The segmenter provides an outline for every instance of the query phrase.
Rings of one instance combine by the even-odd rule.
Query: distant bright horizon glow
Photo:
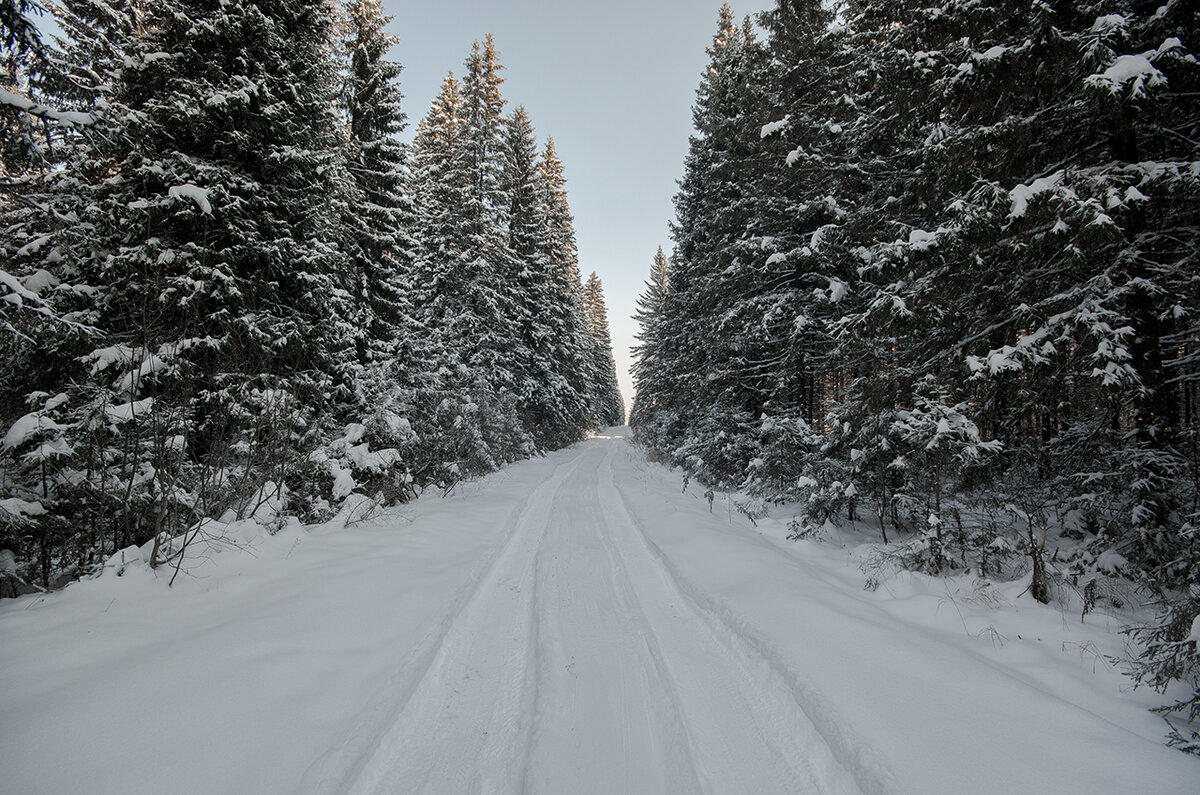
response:
[[[634,393],[629,372],[637,325],[631,318],[658,246],[670,251],[669,224],[674,217],[673,200],[692,128],[691,107],[708,58],[705,51],[716,31],[720,0],[613,0],[607,3],[547,3],[536,0],[444,0],[438,3],[385,0],[386,11],[394,18],[388,30],[400,37],[390,56],[405,67],[400,79],[409,125],[405,135],[410,140],[449,71],[460,77],[473,43],[493,34],[501,65],[506,112],[524,104],[541,145],[551,136],[564,164],[584,279],[594,270],[603,283],[620,386],[628,410]],[[731,3],[738,18],[770,7],[768,0],[755,0],[743,6]]]

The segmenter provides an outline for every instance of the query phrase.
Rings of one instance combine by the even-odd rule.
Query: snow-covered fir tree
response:
[[[629,417],[629,423],[636,433],[653,416],[664,397],[659,392],[662,378],[658,370],[662,355],[659,338],[667,294],[669,290],[669,261],[660,245],[654,256],[644,292],[637,298],[634,318],[639,324],[638,343],[632,350],[634,361],[631,367],[635,394]]]
[[[566,190],[565,166],[559,157],[552,138],[548,138],[540,156],[538,168],[541,179],[541,208],[547,225],[543,246],[558,303],[558,324],[564,336],[562,356],[555,359],[559,375],[569,386],[573,416],[580,432],[595,428],[597,424],[590,360],[590,329],[583,298],[583,290],[573,218]]]
[[[62,427],[63,439],[56,449],[56,477],[42,477],[41,496],[53,517],[80,538],[81,564],[98,544],[112,548],[172,535],[202,516],[243,509],[266,487],[282,495],[294,484],[330,410],[349,393],[341,260],[334,242],[330,196],[336,196],[340,143],[332,102],[335,81],[328,47],[332,8],[324,2],[294,2],[264,6],[211,8],[186,2],[156,4],[130,44],[101,115],[101,128],[56,175],[43,200],[64,223],[26,256],[39,258],[48,279],[77,281],[72,317],[84,331],[48,341],[43,360],[54,363],[30,395],[27,408]],[[36,439],[13,439],[9,451],[19,458]]]
[[[515,351],[524,357],[516,363],[522,422],[531,431],[540,446],[553,448],[578,440],[589,425],[589,400],[584,379],[584,329],[579,325],[577,267],[565,266],[551,244],[552,237],[562,232],[556,222],[557,213],[568,212],[563,184],[557,184],[551,192],[530,121],[523,107],[518,107],[507,121],[507,147],[502,187],[508,198],[508,245],[514,257],[514,272],[509,276],[515,289],[516,323],[521,333],[521,346]],[[555,176],[561,178],[561,163],[555,164]]]
[[[762,310],[747,289],[757,282],[757,268],[764,258],[759,240],[745,241],[748,226],[756,216],[752,177],[762,164],[758,132],[765,120],[756,111],[757,94],[749,90],[752,75],[760,68],[763,52],[751,27],[736,23],[731,7],[723,5],[693,110],[695,133],[690,140],[680,190],[675,199],[677,219],[672,229],[677,256],[663,310],[666,319],[657,335],[665,354],[657,359],[663,384],[657,387],[654,415],[641,418],[647,425],[638,432],[673,452],[677,460],[686,459],[715,484],[736,481],[750,459],[759,420],[765,403],[764,358],[775,354],[764,350]]]
[[[391,18],[384,14],[379,0],[353,0],[347,5],[342,38],[348,62],[343,91],[347,133],[346,158],[354,192],[350,198],[342,234],[354,274],[355,328],[355,349],[360,364],[392,353],[407,313],[407,284],[415,255],[413,233],[415,221],[407,177],[406,147],[398,138],[406,123],[398,82],[402,66],[386,57],[398,38],[384,31]]]
[[[589,364],[594,416],[599,427],[623,425],[625,413],[617,381],[614,358],[612,352],[607,310],[604,298],[602,283],[596,273],[592,272],[584,285],[583,302],[588,323]]]
[[[421,359],[434,364],[416,388],[420,458],[442,462],[441,481],[452,480],[458,472],[483,472],[538,448],[554,448],[576,440],[597,421],[592,377],[592,342],[582,301],[574,233],[561,164],[550,141],[539,159],[531,122],[521,108],[505,119],[495,47],[490,37],[468,57],[464,82],[448,75],[414,141],[413,179],[420,247],[414,282],[420,325],[428,330]]]
[[[417,271],[420,321],[436,337],[428,342],[430,352],[440,362],[419,397],[426,412],[424,437],[431,459],[443,461],[449,478],[460,472],[483,472],[531,452],[534,442],[520,425],[512,364],[516,360],[509,276],[513,268],[505,229],[501,226],[502,200],[500,190],[503,148],[499,68],[490,44],[485,50],[476,45],[467,62],[468,73],[465,85],[449,74],[414,140],[415,185],[420,247]]]
[[[412,487],[410,447],[416,438],[411,426],[416,376],[425,371],[420,342],[424,337],[415,311],[413,283],[417,244],[408,147],[397,137],[407,125],[398,81],[403,67],[388,57],[398,38],[385,32],[389,19],[378,0],[353,0],[347,3],[339,26],[342,63],[341,101],[345,124],[346,196],[340,206],[339,242],[352,274],[353,333],[356,361],[355,396],[344,415],[348,434],[329,450],[329,466],[341,479],[340,491],[353,485],[374,497],[381,494],[386,499],[407,499]]]

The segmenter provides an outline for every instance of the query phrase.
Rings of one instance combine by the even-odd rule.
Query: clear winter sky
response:
[[[450,69],[459,77],[473,42],[493,33],[505,81],[501,89],[510,109],[520,103],[527,108],[540,142],[552,136],[565,168],[583,275],[596,271],[604,285],[620,386],[628,408],[633,392],[628,370],[636,325],[630,318],[659,244],[669,253],[668,225],[674,215],[672,202],[691,130],[691,105],[707,60],[705,50],[715,33],[720,0],[383,0],[393,18],[389,30],[400,37],[392,57],[406,67],[401,79],[411,136]],[[739,17],[774,5],[768,0],[730,2]]]

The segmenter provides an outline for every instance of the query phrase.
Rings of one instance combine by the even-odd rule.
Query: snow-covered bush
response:
[[[821,443],[820,438],[802,418],[765,416],[760,420],[755,447],[755,455],[746,467],[746,478],[739,488],[758,498],[771,501],[795,500],[799,497],[807,482],[804,478]]]
[[[1129,633],[1144,648],[1132,665],[1131,675],[1138,684],[1148,685],[1161,693],[1177,693],[1175,700],[1155,710],[1166,717],[1170,730],[1168,743],[1185,751],[1200,755],[1200,667],[1200,592],[1194,589],[1183,599],[1173,599],[1163,605],[1158,623],[1133,628]]]

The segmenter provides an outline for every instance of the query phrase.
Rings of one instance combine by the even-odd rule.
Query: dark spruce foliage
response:
[[[1198,13],[1190,4],[1109,2],[847,2],[834,13],[818,0],[780,0],[758,20],[766,39],[723,7],[694,106],[695,124],[676,201],[675,256],[669,267],[660,252],[641,303],[634,429],[637,439],[714,487],[742,488],[761,498],[799,501],[798,533],[829,520],[871,520],[886,541],[903,541],[905,559],[929,571],[993,566],[996,539],[1021,553],[1034,597],[1048,600],[1053,580],[1083,583],[1115,565],[1141,582],[1163,604],[1163,624],[1148,633],[1143,682],[1195,681],[1195,645],[1178,628],[1190,623],[1199,587],[1197,411],[1200,219]]]
[[[2,102],[0,317],[4,379],[0,389],[0,549],[13,550],[21,579],[47,587],[92,569],[107,556],[130,545],[144,546],[153,566],[178,565],[191,543],[236,518],[320,517],[411,498],[431,484],[449,490],[461,478],[579,440],[595,426],[621,421],[601,297],[585,305],[561,166],[551,145],[541,157],[525,112],[504,116],[499,62],[491,39],[471,50],[463,83],[450,76],[409,146],[398,138],[406,123],[391,37],[380,0],[280,0],[240,3],[68,0],[55,8],[65,39],[53,51],[26,22],[35,3],[9,3],[0,8],[0,44],[22,92]]]

